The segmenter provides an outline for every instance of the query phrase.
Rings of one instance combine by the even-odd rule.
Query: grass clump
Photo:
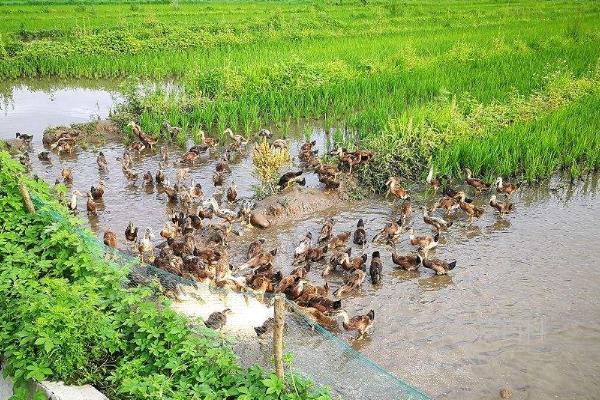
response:
[[[261,183],[261,187],[256,190],[259,197],[265,197],[276,192],[277,188],[277,184],[281,170],[285,166],[290,164],[291,160],[290,152],[288,148],[273,148],[265,138],[262,141],[255,145],[252,155],[254,169],[253,174],[257,176]]]
[[[23,176],[23,168],[4,151],[0,153],[0,339],[0,356],[3,360],[6,373],[16,381],[16,399],[25,398],[24,384],[31,380],[62,380],[69,384],[93,384],[110,398],[129,399],[299,399],[328,400],[329,395],[302,378],[295,378],[292,390],[275,376],[257,367],[245,370],[240,367],[233,352],[223,344],[214,332],[204,328],[192,332],[186,319],[170,309],[168,301],[147,287],[125,287],[127,270],[101,257],[78,232],[84,231],[79,221],[70,217],[65,207],[56,201],[46,183]],[[18,188],[20,179],[39,202],[35,214],[26,213]]]

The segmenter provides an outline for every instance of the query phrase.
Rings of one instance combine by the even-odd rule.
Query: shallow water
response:
[[[597,175],[573,186],[556,179],[537,188],[522,188],[514,197],[515,211],[502,220],[487,207],[484,217],[470,225],[459,211],[454,226],[443,236],[445,244],[436,250],[436,257],[457,260],[457,267],[447,276],[433,276],[427,269],[412,273],[396,271],[392,266],[389,247],[368,245],[364,251],[380,250],[384,261],[384,282],[375,288],[366,280],[361,292],[342,300],[350,315],[375,309],[376,321],[374,332],[364,340],[356,341],[348,334],[341,334],[352,346],[401,378],[437,398],[460,399],[497,398],[499,388],[512,387],[514,398],[543,399],[551,397],[593,399],[600,393],[600,304],[597,300],[597,288],[600,283],[600,247],[595,243],[600,217]],[[41,163],[35,155],[41,150],[41,131],[49,125],[84,121],[94,114],[106,117],[112,103],[110,91],[73,89],[54,91],[54,101],[41,91],[32,93],[23,87],[14,92],[12,106],[0,115],[1,137],[12,138],[16,131],[36,134],[32,157],[34,172],[51,183],[59,176],[63,165],[74,170],[73,187],[85,192],[102,177],[107,185],[103,209],[89,223],[100,237],[105,228],[114,229],[122,242],[124,229],[130,220],[140,227],[151,226],[158,233],[172,209],[166,206],[166,195],[144,189],[141,176],[147,170],[156,172],[159,155],[138,157],[134,168],[141,174],[136,185],[131,185],[125,180],[116,159],[124,152],[122,144],[110,143],[100,149],[77,150],[72,157],[58,159],[54,154],[52,164]],[[265,237],[270,247],[279,247],[277,266],[288,272],[293,248],[309,229],[317,235],[324,218],[333,214],[325,212],[273,230],[243,232],[240,242],[249,242],[259,236]],[[399,205],[378,198],[352,203],[340,213],[335,213],[335,231],[353,230],[358,218],[363,218],[370,238],[395,214]],[[247,153],[231,164],[233,172],[227,179],[224,189],[234,180],[241,198],[253,196],[252,185],[257,183],[251,172],[251,160]],[[214,191],[211,178],[219,155],[215,152],[190,169],[190,177],[203,185],[207,197]],[[415,191],[413,195],[414,225],[417,232],[427,233],[417,206],[434,203],[435,195]],[[94,159],[101,149],[109,161],[109,175],[100,175]],[[327,137],[322,131],[313,130],[322,152]],[[396,249],[402,254],[411,250],[406,235]],[[321,284],[321,267],[314,264],[311,279]],[[166,173],[173,183],[175,168],[171,163]],[[342,281],[339,277],[331,279],[334,288]],[[308,186],[317,186],[317,181],[311,175]],[[295,156],[299,142],[295,141],[291,152]],[[84,210],[85,202],[82,198],[79,209]],[[482,203],[487,200],[480,196],[476,201]],[[238,254],[233,262],[242,262]],[[354,245],[353,254],[361,252]]]

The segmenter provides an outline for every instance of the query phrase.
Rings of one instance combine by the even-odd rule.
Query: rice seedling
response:
[[[139,78],[126,84],[126,105],[120,112],[137,119],[145,131],[157,136],[165,118],[182,127],[200,126],[218,136],[228,127],[247,134],[267,125],[279,126],[278,132],[288,135],[299,121],[315,120],[326,130],[343,127],[344,135],[335,141],[343,145],[357,142],[378,152],[377,162],[363,172],[365,179],[383,174],[421,175],[432,157],[447,172],[455,173],[469,162],[476,171],[491,163],[489,155],[467,156],[467,144],[456,147],[473,130],[478,143],[515,123],[528,123],[564,108],[590,94],[589,87],[573,86],[564,91],[564,81],[597,87],[596,71],[600,53],[600,10],[593,1],[580,1],[564,7],[557,3],[522,0],[508,3],[486,2],[475,4],[445,0],[437,3],[377,1],[335,4],[295,0],[286,3],[209,1],[201,5],[183,1],[175,5],[149,1],[121,4],[111,0],[78,2],[44,1],[50,12],[31,6],[29,0],[17,0],[0,6],[0,78],[39,77]],[[496,160],[499,169],[512,174],[522,170],[512,153],[503,152],[507,160]],[[175,77],[175,91],[154,82]],[[547,169],[527,163],[532,177]],[[192,136],[195,129],[185,129]]]

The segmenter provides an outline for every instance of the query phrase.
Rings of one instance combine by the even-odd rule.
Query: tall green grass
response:
[[[386,0],[364,2],[291,0],[286,2],[214,1],[166,4],[135,2],[124,4],[89,0],[74,5],[48,2],[42,7],[32,7],[24,0],[0,8],[0,78],[37,77],[138,78],[125,89],[128,103],[122,114],[139,120],[145,130],[158,136],[164,119],[183,128],[190,137],[200,129],[221,133],[227,126],[247,134],[262,126],[275,124],[282,133],[300,121],[317,119],[326,127],[337,127],[377,151],[382,162],[364,173],[378,176],[380,172],[417,176],[441,143],[448,144],[457,120],[466,123],[477,107],[487,109],[489,121],[479,121],[484,127],[496,129],[494,114],[551,88],[547,82],[559,74],[575,81],[591,76],[600,58],[600,6],[594,1],[577,2],[520,0],[508,2],[485,0],[475,2],[443,0],[439,2],[404,1],[400,4]],[[432,135],[421,136],[418,153],[411,146],[399,159],[393,146],[405,146],[402,137],[423,133],[423,126],[428,126],[445,141],[429,140]],[[565,104],[532,108],[533,119],[555,111],[578,99],[565,97]],[[155,82],[174,79],[179,90],[170,93]],[[140,83],[152,81],[149,90],[138,91]],[[448,171],[457,169],[441,161]],[[403,165],[409,155],[412,164]]]

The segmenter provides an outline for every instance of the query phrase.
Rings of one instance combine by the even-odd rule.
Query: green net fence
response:
[[[212,312],[230,308],[233,312],[224,331],[239,359],[241,364],[248,367],[255,364],[270,368],[272,364],[272,347],[270,334],[257,337],[254,327],[260,326],[266,319],[273,316],[272,300],[268,294],[263,297],[250,292],[240,293],[183,278],[148,264],[142,264],[139,258],[107,246],[85,228],[73,225],[54,209],[32,193],[32,198],[37,212],[45,213],[77,234],[94,256],[104,258],[117,268],[125,268],[128,272],[126,285],[145,285],[158,281],[162,289],[176,294],[179,300],[173,302],[173,308],[190,317],[190,322],[199,324]],[[347,341],[316,322],[308,316],[292,301],[286,300],[287,307],[284,340],[284,353],[291,355],[292,362],[288,367],[322,385],[330,387],[335,398],[352,399],[430,399],[428,395],[397,377],[351,347]]]

